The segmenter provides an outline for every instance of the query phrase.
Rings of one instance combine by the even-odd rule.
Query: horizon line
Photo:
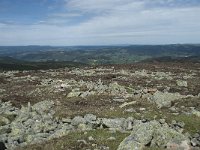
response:
[[[0,45],[0,47],[21,47],[19,46],[24,47],[34,46],[43,47],[87,47],[100,46],[98,47],[103,46],[101,47],[106,46],[155,46],[164,45],[162,46],[167,45],[200,45],[200,43],[173,43],[169,44],[108,44],[102,45],[104,44],[100,45],[102,44],[94,45],[88,45],[90,44],[86,45],[30,45],[32,44],[28,45]]]

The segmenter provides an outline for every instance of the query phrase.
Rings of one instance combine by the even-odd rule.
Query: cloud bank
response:
[[[183,43],[200,43],[199,36],[200,38],[200,2],[197,0],[64,0],[58,4],[56,1],[48,4],[48,9],[51,11],[45,12],[45,17],[35,20],[31,23],[27,24],[23,20],[19,23],[13,23],[13,21],[0,21],[0,45],[28,45],[32,44],[41,45],[98,45],[121,44],[160,44]],[[47,4],[43,2],[43,7],[46,8]],[[30,19],[35,17],[31,15]]]

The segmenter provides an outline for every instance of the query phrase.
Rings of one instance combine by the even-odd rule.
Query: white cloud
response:
[[[103,44],[121,44],[125,43],[142,44],[178,43],[191,43],[200,42],[198,39],[200,35],[200,20],[199,16],[200,12],[200,7],[196,6],[190,6],[180,7],[179,5],[175,6],[176,0],[159,0],[152,2],[152,0],[78,0],[67,0],[65,7],[67,11],[66,13],[55,13],[51,15],[51,18],[36,25],[0,25],[0,44],[5,45],[9,44],[16,45],[24,44],[65,45],[80,45]],[[71,18],[75,20],[76,23],[71,23]],[[81,20],[76,20],[76,17],[82,17]],[[171,4],[164,7],[159,6],[164,5]],[[173,4],[174,7],[169,7]]]
[[[55,13],[51,15],[51,17],[55,17],[68,18],[75,17],[79,17],[82,15],[78,13]]]

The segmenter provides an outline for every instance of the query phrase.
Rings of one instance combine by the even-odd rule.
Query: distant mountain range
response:
[[[53,64],[53,62],[59,64],[63,64],[69,63],[77,65],[78,64],[87,64],[91,65],[108,64],[118,64],[131,63],[145,61],[172,61],[176,60],[183,61],[199,61],[200,55],[200,44],[174,44],[170,45],[132,45],[110,46],[0,46],[0,58],[1,56],[0,62],[12,62],[12,64],[24,64],[25,61],[27,64],[33,62],[38,65],[41,65],[41,62],[49,63]]]

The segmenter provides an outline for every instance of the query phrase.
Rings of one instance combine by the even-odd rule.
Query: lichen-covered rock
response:
[[[6,125],[10,123],[9,119],[5,117],[0,115],[0,126]]]
[[[18,114],[18,111],[20,111],[16,108],[12,106],[11,102],[1,102],[1,99],[0,102],[0,116],[1,114],[8,115],[14,115]]]
[[[98,119],[97,118],[95,115],[91,114],[86,114],[84,117],[85,121],[88,123],[96,123],[94,122]]]
[[[29,143],[40,142],[45,140],[52,135],[58,130],[60,130],[62,123],[58,124],[57,120],[53,118],[54,111],[52,109],[53,105],[54,107],[54,102],[50,101],[42,101],[32,106],[31,106],[29,102],[27,107],[22,106],[21,110],[13,109],[8,102],[0,105],[4,108],[0,107],[0,111],[6,108],[10,108],[10,112],[15,112],[16,118],[12,119],[12,114],[14,113],[9,113],[9,110],[6,111],[6,116],[8,116],[10,120],[7,120],[7,125],[0,127],[0,134],[2,138],[0,138],[0,143],[1,141],[3,142],[7,141],[6,146],[11,149],[17,146],[22,144]],[[4,117],[4,121],[5,123],[5,119]]]
[[[77,97],[81,95],[81,92],[77,91],[73,91],[71,92],[66,96],[69,98],[73,97]]]
[[[167,107],[171,107],[171,102],[178,99],[184,98],[184,96],[183,96],[178,93],[173,93],[163,92],[165,93],[158,91],[156,91],[152,96],[150,99],[152,103],[153,102],[157,104],[158,108]]]
[[[196,117],[200,117],[200,111],[194,110],[192,110],[192,114],[198,116]]]
[[[122,129],[124,124],[125,118],[108,119],[104,118],[103,118],[102,120],[102,124],[107,127],[110,128]]]
[[[188,141],[182,141],[181,143],[177,144],[178,143],[169,142],[167,145],[167,149],[172,150],[191,150],[191,147],[188,143]]]
[[[49,137],[47,137],[49,140],[54,138],[58,138],[66,135],[71,131],[69,130],[73,130],[75,128],[71,125],[65,125],[60,129],[54,130],[56,131],[52,133],[54,134],[50,134]]]
[[[88,128],[88,126],[86,124],[82,123],[78,125],[78,130],[84,131],[89,130],[91,130],[91,128]]]
[[[65,123],[71,123],[72,119],[68,118],[62,118],[62,122]]]
[[[170,142],[171,142],[175,143],[179,145],[180,144],[184,141],[188,141],[187,142],[189,146],[189,139],[186,138],[188,137],[185,137],[182,133],[178,132],[177,131],[166,126],[165,126],[163,127],[162,127],[154,132],[152,141],[151,142],[151,146],[158,146],[163,148]]]
[[[11,131],[11,129],[9,125],[4,125],[6,126],[0,126],[0,138],[1,136],[1,135],[10,133]]]
[[[119,146],[117,150],[143,150],[143,149],[145,146],[144,145],[140,143],[135,140],[134,139],[134,138],[130,136],[126,138]]]
[[[123,129],[126,130],[131,130],[133,128],[134,120],[132,117],[128,117],[123,123]]]
[[[32,106],[32,109],[38,112],[42,112],[40,113],[45,112],[50,112],[52,107],[54,106],[54,102],[53,101],[49,101],[45,100],[47,101],[42,101],[37,103]]]
[[[177,85],[181,87],[187,87],[188,86],[187,81],[177,80]]]
[[[152,122],[142,123],[138,123],[134,126],[133,127],[131,135],[124,139],[121,143],[118,148],[118,150],[132,150],[138,149],[138,150],[142,149],[146,146],[157,146],[162,148],[166,147],[169,142],[178,143],[176,144],[181,144],[182,141],[187,141],[189,144],[189,140],[182,134],[170,128],[167,124],[161,125],[159,122],[155,121],[150,121]]]
[[[121,108],[131,105],[137,104],[136,103],[136,101],[132,101],[130,102],[126,102],[119,106]]]
[[[194,147],[199,146],[200,146],[200,140],[199,140],[196,138],[192,138],[191,141],[192,146],[196,146]]]
[[[76,126],[80,124],[85,124],[86,122],[86,121],[83,117],[79,116],[77,116],[73,118],[71,122],[72,125]]]

